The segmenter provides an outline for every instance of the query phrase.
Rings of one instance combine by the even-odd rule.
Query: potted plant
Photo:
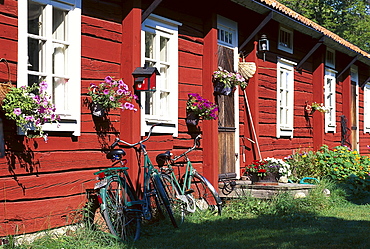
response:
[[[307,114],[312,114],[316,111],[323,112],[321,113],[329,112],[329,108],[325,107],[323,103],[321,103],[313,102],[311,105],[306,102],[305,110]]]
[[[88,93],[92,100],[90,107],[93,115],[98,117],[102,117],[106,115],[111,109],[115,109],[119,108],[123,110],[130,110],[137,111],[133,104],[131,103],[132,99],[137,99],[137,96],[133,94],[128,90],[128,86],[124,83],[122,79],[118,80],[114,80],[111,76],[107,76],[104,80],[97,85],[91,82]]]
[[[55,107],[46,91],[48,86],[46,82],[42,81],[41,83],[28,86],[23,86],[19,88],[11,87],[10,91],[6,95],[2,107],[7,118],[15,121],[16,125],[29,137],[37,137],[42,136],[46,137],[42,129],[42,125],[48,122],[59,122],[60,116],[55,114]],[[37,133],[29,133],[30,129]]]
[[[199,121],[199,119],[209,120],[213,120],[217,119],[218,106],[215,104],[206,99],[202,98],[199,94],[195,93],[192,93],[188,94],[188,98],[186,110],[187,110],[187,116],[186,123],[190,125],[197,125]]]
[[[236,85],[240,85],[244,89],[247,85],[245,78],[238,73],[228,72],[228,71],[221,68],[219,68],[219,69],[213,72],[214,91],[219,94],[228,95],[232,92]]]
[[[265,182],[277,182],[282,175],[286,177],[291,176],[290,165],[281,159],[272,158],[268,157],[261,160],[255,160],[249,165],[245,166],[245,174],[251,176],[252,183],[260,181]]]

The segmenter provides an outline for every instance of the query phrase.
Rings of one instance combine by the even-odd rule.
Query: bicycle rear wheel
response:
[[[112,234],[126,241],[133,241],[137,240],[140,236],[141,224],[141,215],[138,207],[126,205],[131,201],[136,201],[137,199],[133,193],[134,193],[125,183],[123,179],[118,179],[118,177],[112,177],[107,184],[103,189],[101,209],[105,220],[109,229]]]
[[[204,211],[208,210],[212,211],[216,211],[219,215],[221,215],[222,207],[222,201],[217,192],[211,183],[203,176],[197,172],[193,172],[195,173],[190,177],[191,184],[190,187],[194,192],[191,194],[194,196],[197,209],[197,210]]]
[[[167,215],[170,220],[172,224],[175,228],[178,228],[178,225],[174,216],[169,199],[167,194],[163,183],[159,175],[155,173],[152,177],[152,178],[154,185],[155,190],[157,194],[157,200],[158,208],[162,214],[162,215],[166,216]]]
[[[162,173],[161,176],[163,184],[169,199],[173,214],[176,221],[177,225],[179,225],[183,223],[185,218],[187,207],[187,202],[188,200],[186,195],[181,195],[181,192],[176,184],[173,182],[172,177],[166,174]],[[184,199],[181,198],[186,198]]]

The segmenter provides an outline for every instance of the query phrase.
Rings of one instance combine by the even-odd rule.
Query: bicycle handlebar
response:
[[[155,126],[160,126],[164,124],[162,123],[159,123],[152,125],[149,130],[148,132],[148,136],[144,139],[138,142],[132,144],[122,140],[120,138],[116,138],[114,143],[110,146],[111,148],[112,149],[118,145],[120,143],[122,143],[130,147],[133,147],[139,144],[141,144],[148,140],[150,137],[152,133],[152,131]]]
[[[198,145],[200,138],[201,140],[201,136],[200,134],[198,135],[194,138],[194,145],[185,152],[180,155],[175,157],[172,159],[170,160],[175,161],[184,156],[195,149]]]

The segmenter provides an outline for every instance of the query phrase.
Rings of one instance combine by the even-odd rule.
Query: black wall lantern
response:
[[[138,91],[156,91],[156,75],[161,75],[155,67],[139,67],[135,69],[135,70],[132,74],[134,78],[134,89]]]
[[[263,52],[263,59],[265,62],[265,54],[268,50],[269,52],[269,40],[268,40],[266,35],[264,34],[263,34],[260,39],[258,43],[259,43],[259,51],[262,52]]]

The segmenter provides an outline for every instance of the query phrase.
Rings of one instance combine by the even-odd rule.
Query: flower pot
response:
[[[278,173],[273,173],[269,172],[264,176],[259,176],[256,174],[252,174],[251,177],[252,184],[261,185],[278,185],[278,181],[280,177],[280,174]]]
[[[186,123],[187,125],[191,125],[195,126],[198,125],[199,119],[199,115],[195,114],[197,113],[192,112],[188,112],[187,115],[186,119]]]
[[[214,87],[214,92],[218,94],[225,95],[230,95],[233,89],[230,87],[228,87],[224,84],[218,81],[216,81]]]
[[[90,107],[92,115],[93,115],[100,118],[103,117],[107,114],[107,110],[101,105],[96,103],[92,103]]]

